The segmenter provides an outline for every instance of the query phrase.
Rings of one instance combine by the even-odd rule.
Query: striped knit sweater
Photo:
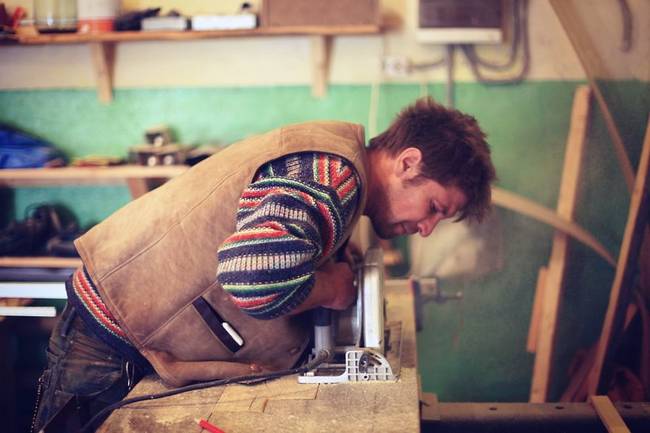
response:
[[[138,364],[144,369],[148,369],[148,362],[131,344],[123,330],[119,325],[102,300],[96,288],[84,267],[74,272],[66,284],[68,301],[82,318],[85,324],[102,340],[117,351]]]
[[[359,197],[359,181],[353,166],[339,157],[316,153],[302,153],[288,156],[268,163],[259,170],[254,181],[243,193],[240,199],[235,233],[226,239],[218,251],[219,264],[216,276],[226,291],[231,294],[235,303],[248,314],[261,319],[268,319],[288,313],[307,297],[313,285],[315,265],[320,257],[329,255],[343,233],[356,209]],[[68,299],[87,324],[102,340],[131,359],[146,366],[146,361],[130,343],[126,335],[106,306],[85,269],[80,267],[66,283]]]
[[[313,287],[315,267],[320,258],[329,256],[345,231],[357,207],[359,199],[359,181],[353,165],[342,158],[322,153],[302,153],[288,156],[267,164],[259,171],[255,180],[242,194],[238,207],[236,232],[225,240],[218,251],[219,262],[217,277],[222,286],[231,296],[236,305],[250,315],[259,319],[270,319],[287,314],[305,300]]]

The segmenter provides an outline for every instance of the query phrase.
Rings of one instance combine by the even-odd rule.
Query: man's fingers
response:
[[[358,245],[352,242],[349,242],[345,251],[345,257],[347,262],[352,266],[356,265],[362,259],[363,255],[361,250]]]

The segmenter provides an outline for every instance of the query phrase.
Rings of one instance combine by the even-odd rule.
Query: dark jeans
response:
[[[135,365],[95,336],[87,327],[69,303],[62,313],[51,335],[47,352],[48,365],[39,380],[39,387],[32,431],[37,432],[44,428],[46,432],[76,432],[97,413],[103,408],[122,399],[146,372],[140,371]]]

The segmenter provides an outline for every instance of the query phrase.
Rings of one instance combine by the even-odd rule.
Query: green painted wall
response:
[[[128,147],[140,143],[144,129],[164,122],[173,128],[179,141],[188,144],[227,143],[283,124],[313,119],[339,119],[368,124],[370,86],[330,86],[326,99],[312,99],[308,87],[187,88],[167,89],[117,89],[112,105],[100,105],[93,90],[0,91],[0,120],[53,142],[70,156],[99,155],[125,156]],[[551,245],[552,229],[506,210],[498,210],[505,250],[504,268],[477,281],[442,281],[443,290],[462,290],[466,296],[462,302],[426,306],[425,326],[418,339],[419,359],[423,389],[437,393],[441,401],[525,401],[528,397],[533,357],[524,350],[538,269],[548,261]],[[536,82],[519,85],[490,87],[474,83],[460,83],[455,86],[456,107],[475,116],[488,134],[501,186],[554,208],[558,190],[575,82]],[[581,183],[577,220],[616,255],[625,224],[628,195],[600,114],[594,110]],[[614,271],[593,253],[578,245],[572,248],[562,322],[555,394],[559,395],[565,380],[566,367],[576,349],[588,345],[598,336]],[[83,226],[102,219],[130,199],[127,189],[120,187],[68,187],[64,188],[24,188],[0,193],[4,220],[23,217],[26,207],[35,202],[47,201],[62,202],[74,210]],[[624,137],[636,164],[649,103],[636,83],[622,83],[615,89],[631,101],[618,116],[625,119]],[[397,112],[420,95],[419,85],[381,85],[376,122],[378,130],[384,129]],[[430,85],[427,92],[442,101],[445,93],[443,85]]]

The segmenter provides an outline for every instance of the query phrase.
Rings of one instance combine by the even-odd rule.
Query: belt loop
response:
[[[76,316],[76,311],[74,307],[73,306],[69,306],[70,311],[67,317],[66,316],[60,330],[60,336],[62,337],[66,337],[68,333],[73,320]]]

